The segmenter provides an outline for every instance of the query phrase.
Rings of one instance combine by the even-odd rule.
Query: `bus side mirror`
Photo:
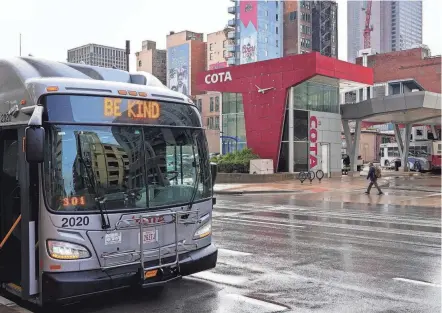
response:
[[[211,174],[212,182],[212,186],[216,185],[215,184],[216,179],[218,170],[218,167],[216,163],[211,162],[210,165]]]
[[[44,145],[45,131],[43,127],[27,127],[25,131],[25,145],[26,159],[28,163],[42,163],[44,159]]]

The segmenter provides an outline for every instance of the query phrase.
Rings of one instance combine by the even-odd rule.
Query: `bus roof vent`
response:
[[[131,83],[134,84],[143,85],[153,87],[167,88],[158,78],[148,72],[140,71],[129,75],[131,78]]]

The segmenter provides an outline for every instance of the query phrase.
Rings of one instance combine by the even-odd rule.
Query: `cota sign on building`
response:
[[[220,83],[225,82],[232,81],[232,79],[230,71],[226,71],[228,72],[224,72],[209,74],[205,76],[205,83],[208,84]]]
[[[309,140],[310,144],[309,153],[309,168],[310,170],[317,166],[318,144],[318,130],[317,132],[318,124],[318,120],[316,116],[310,116],[309,125],[310,130],[309,133]]]

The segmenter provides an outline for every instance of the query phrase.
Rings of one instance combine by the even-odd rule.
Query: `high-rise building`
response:
[[[203,93],[199,91],[195,83],[197,73],[204,72],[206,68],[206,42],[203,41],[203,34],[187,31],[183,31],[178,33],[172,32],[167,36],[167,86],[173,90],[177,91],[189,96],[194,96]]]
[[[84,62],[84,64],[103,67],[114,68],[124,70],[128,70],[126,64],[126,53],[124,49],[106,46],[95,44],[90,44],[68,50],[68,56],[67,61],[71,63],[80,63]]]
[[[334,1],[315,1],[312,8],[312,50],[320,52],[323,55],[335,58],[338,58],[338,38],[337,15],[337,3]]]
[[[147,40],[142,42],[142,49],[140,52],[136,52],[136,65],[137,71],[144,71],[150,73],[156,77],[165,85],[168,83],[166,81],[167,73],[166,69],[167,53],[166,49],[162,50],[156,48],[156,42]]]
[[[368,1],[348,1],[347,6],[348,44],[348,62],[355,62],[355,59],[360,56],[358,51],[370,48],[374,53],[384,53],[409,49],[416,45],[422,44],[422,0],[412,1]]]
[[[228,12],[236,16],[228,22],[228,26],[232,28],[227,37],[236,41],[235,55],[227,61],[230,65],[241,64],[272,59],[295,54],[299,54],[317,51],[324,55],[337,58],[338,54],[337,41],[337,5],[335,1],[284,1],[280,0],[264,1],[235,0],[235,6],[229,7]]]
[[[233,19],[228,21],[228,25],[232,28],[228,35],[228,39],[235,39],[235,55],[229,60],[229,64],[243,64],[277,58],[283,56],[283,29],[282,25],[283,15],[283,1],[279,0],[273,1],[264,1],[236,0],[234,6],[228,8],[228,12],[234,15]]]

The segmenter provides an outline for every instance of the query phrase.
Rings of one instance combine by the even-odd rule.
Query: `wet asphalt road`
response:
[[[285,194],[271,195],[235,196],[219,196],[214,213],[214,241],[220,249],[217,268],[171,284],[160,298],[150,298],[146,293],[132,290],[122,291],[63,309],[63,313],[74,312],[90,313],[107,312],[196,312],[237,313],[292,312],[377,312],[381,313],[404,312],[441,312],[441,239],[441,208],[318,202],[301,200],[295,196]]]

